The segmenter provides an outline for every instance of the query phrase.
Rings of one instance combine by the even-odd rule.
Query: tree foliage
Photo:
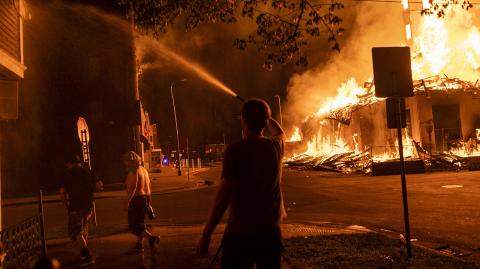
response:
[[[462,9],[468,10],[472,8],[473,7],[472,3],[468,0],[458,1],[460,0],[445,0],[437,1],[429,0],[430,5],[428,9],[423,9],[421,12],[422,15],[435,15],[440,18],[444,17],[448,8],[455,5],[460,5]]]
[[[312,0],[121,0],[120,3],[131,9],[136,25],[145,32],[159,37],[178,21],[182,22],[186,30],[191,30],[204,23],[236,23],[241,16],[254,20],[256,24],[256,31],[247,36],[239,37],[232,44],[237,48],[244,50],[249,46],[255,46],[265,54],[265,68],[271,70],[274,64],[295,62],[295,64],[304,66],[308,65],[308,58],[304,51],[311,39],[322,39],[327,40],[333,50],[341,50],[337,38],[344,30],[341,26],[342,20],[336,13],[345,6],[337,0],[326,0],[330,2],[316,2]]]

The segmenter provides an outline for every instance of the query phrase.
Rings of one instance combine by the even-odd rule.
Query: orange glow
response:
[[[297,127],[295,127],[294,132],[291,137],[286,141],[289,142],[297,142],[302,140],[301,134],[300,133],[300,129]]]
[[[317,138],[307,142],[307,150],[303,154],[316,157],[320,156],[338,154],[352,152],[356,149],[351,149],[345,141],[341,138],[333,138],[329,136],[322,137],[317,135]]]
[[[328,97],[324,103],[320,105],[320,107],[315,116],[321,116],[331,111],[348,106],[349,105],[355,104],[359,102],[359,96],[367,93],[367,89],[364,88],[358,85],[356,79],[350,78],[347,82],[342,84],[341,86],[337,88],[337,95],[334,97]]]
[[[458,7],[447,8],[445,18],[438,18],[435,16],[422,16],[420,22],[417,23],[418,27],[418,32],[414,38],[412,49],[412,71],[414,79],[420,79],[445,74],[471,81],[475,81],[479,76],[478,68],[480,67],[480,32],[478,27],[473,24],[473,14]]]
[[[409,133],[405,130],[402,135],[403,150],[404,158],[415,158],[419,156],[416,154],[415,147],[413,141],[413,139],[406,133]],[[395,147],[393,151],[382,153],[384,154],[376,155],[372,156],[373,161],[376,162],[382,162],[387,161],[393,159],[398,159],[400,156],[398,150],[398,141],[396,138],[395,143]]]

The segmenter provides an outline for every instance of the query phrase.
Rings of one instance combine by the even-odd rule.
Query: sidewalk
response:
[[[203,226],[162,226],[152,227],[153,232],[161,236],[161,240],[159,246],[153,256],[149,248],[145,248],[145,254],[129,253],[129,251],[135,243],[135,239],[132,235],[125,233],[114,235],[90,238],[90,246],[94,254],[97,258],[95,268],[177,268],[179,269],[207,268],[218,248],[225,226],[221,224],[213,235],[208,257],[203,258],[197,257],[194,252],[196,244],[201,234]],[[316,224],[306,224],[294,223],[292,224],[284,224],[282,228],[283,232],[285,238],[295,237],[299,236],[306,237],[316,235],[350,234],[364,232],[356,227],[339,227],[329,224],[322,223]],[[62,264],[62,268],[78,268],[79,254],[78,248],[73,242],[63,239],[48,241],[48,250],[49,256],[59,259]],[[219,268],[219,259],[216,260],[214,268]],[[289,266],[284,262],[281,268],[289,268]]]
[[[414,268],[448,269],[452,268],[471,269],[476,269],[480,268],[475,262],[458,258],[453,255],[436,251],[421,244],[413,244],[413,259],[407,260],[405,252],[405,243],[400,239],[367,229],[361,226],[345,226],[322,222],[308,222],[304,223],[289,223],[281,225],[287,251],[283,254],[282,269],[299,268]],[[193,226],[158,226],[150,228],[154,233],[161,236],[160,245],[152,252],[147,246],[143,254],[129,252],[135,242],[135,236],[125,233],[90,238],[90,247],[93,254],[97,257],[95,266],[89,268],[144,268],[207,269],[219,247],[225,225],[220,225],[213,234],[208,256],[203,258],[195,255],[195,248],[203,228],[200,224]],[[62,264],[62,268],[78,268],[79,260],[79,250],[75,243],[64,239],[47,241],[49,257],[57,258]],[[212,268],[220,268],[220,258],[216,258]]]
[[[205,186],[205,182],[196,177],[197,174],[208,170],[209,168],[190,169],[190,176],[188,176],[187,169],[182,169],[182,175],[178,176],[178,170],[171,167],[164,167],[161,173],[150,173],[150,176],[152,184],[152,194],[156,194],[165,193],[184,190],[201,187]],[[29,204],[35,204],[39,201],[37,197],[26,197],[22,198],[16,198],[6,199],[2,201],[2,206],[9,206]],[[108,191],[103,191],[95,193],[95,198],[99,199],[125,196],[125,190]],[[59,202],[60,198],[58,194],[54,194],[52,195],[44,195],[42,200],[46,203]]]

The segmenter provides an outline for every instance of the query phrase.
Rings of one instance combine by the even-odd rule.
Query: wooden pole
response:
[[[40,235],[41,247],[41,251],[42,257],[46,257],[47,256],[47,252],[45,234],[44,215],[43,198],[43,194],[42,190],[39,190],[38,199],[38,210],[40,225]]]

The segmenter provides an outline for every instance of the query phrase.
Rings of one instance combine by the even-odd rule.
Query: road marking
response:
[[[440,187],[450,189],[459,188],[463,188],[463,185],[444,185]]]

